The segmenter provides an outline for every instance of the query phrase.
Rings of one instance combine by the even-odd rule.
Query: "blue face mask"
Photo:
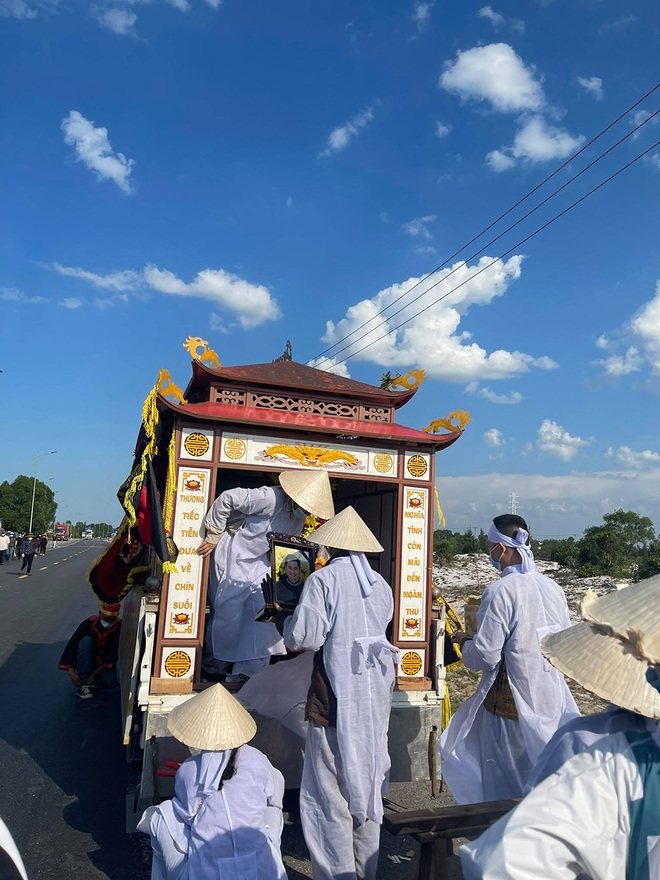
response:
[[[492,554],[493,550],[489,555],[489,561],[493,567],[496,571],[501,572],[501,565],[500,561],[496,561],[493,557]]]
[[[306,519],[308,513],[299,507],[294,506],[292,512],[293,517],[299,519]]]

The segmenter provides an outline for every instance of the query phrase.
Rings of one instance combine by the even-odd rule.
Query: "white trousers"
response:
[[[304,837],[310,853],[314,880],[376,880],[380,839],[380,824],[369,820],[357,829],[349,810],[348,798],[343,781],[342,763],[337,744],[336,728],[324,728],[309,721],[300,794],[300,810]]]

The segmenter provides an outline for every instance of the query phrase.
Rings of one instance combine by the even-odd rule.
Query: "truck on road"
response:
[[[70,526],[67,524],[56,524],[54,531],[54,541],[68,541],[70,537]]]

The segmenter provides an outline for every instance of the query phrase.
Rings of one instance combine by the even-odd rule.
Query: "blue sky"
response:
[[[59,518],[117,521],[121,512],[114,496],[130,465],[142,402],[162,366],[185,388],[190,370],[182,343],[189,334],[207,339],[225,365],[273,360],[291,337],[296,361],[312,361],[334,344],[321,365],[377,385],[383,372],[422,368],[430,375],[398,420],[417,428],[452,410],[467,409],[474,419],[459,442],[438,457],[439,490],[450,528],[480,527],[505,508],[511,491],[536,534],[574,535],[619,505],[649,515],[660,529],[660,441],[657,416],[660,385],[660,289],[659,240],[660,146],[543,233],[476,275],[541,224],[660,139],[658,116],[501,241],[460,265],[505,226],[499,227],[406,297],[405,293],[657,83],[660,16],[654,0],[631,5],[613,0],[472,3],[212,0],[0,0],[0,66],[4,88],[0,144],[3,184],[0,236],[0,364],[3,387],[0,479],[33,472],[33,456],[55,448],[59,454],[39,460],[39,475],[58,491]],[[553,179],[528,209],[660,107],[660,89]],[[385,315],[342,342],[345,336],[386,307]],[[374,328],[401,305],[405,311]]]

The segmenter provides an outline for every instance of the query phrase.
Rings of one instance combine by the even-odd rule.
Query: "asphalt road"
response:
[[[0,567],[0,614],[5,634],[0,643],[0,692],[2,703],[0,715],[0,814],[8,826],[22,854],[30,880],[61,880],[67,876],[76,880],[139,880],[147,876],[133,837],[125,836],[126,763],[121,738],[118,696],[84,702],[78,699],[66,673],[57,669],[63,647],[79,622],[99,607],[85,580],[85,573],[106,545],[102,542],[70,541],[48,550],[45,557],[35,556],[31,577],[19,576],[20,562],[14,561]]]
[[[121,737],[119,696],[79,701],[66,673],[56,668],[64,645],[80,621],[99,607],[85,580],[86,572],[105,546],[105,542],[69,541],[35,558],[31,577],[19,577],[20,562],[13,561],[0,567],[0,613],[5,635],[0,642],[0,774],[0,812],[21,851],[30,880],[147,880],[150,873],[150,849],[146,835],[125,833],[126,788],[128,772]],[[407,880],[417,877],[418,846],[409,838],[393,837],[383,831],[378,877]],[[311,877],[311,868],[295,808],[283,832],[282,850],[289,878],[299,880]],[[427,783],[393,785],[386,809],[418,809],[452,802],[447,791],[437,800],[430,801]],[[412,860],[393,864],[388,855],[411,856]],[[461,877],[457,857],[451,867],[451,877]]]

